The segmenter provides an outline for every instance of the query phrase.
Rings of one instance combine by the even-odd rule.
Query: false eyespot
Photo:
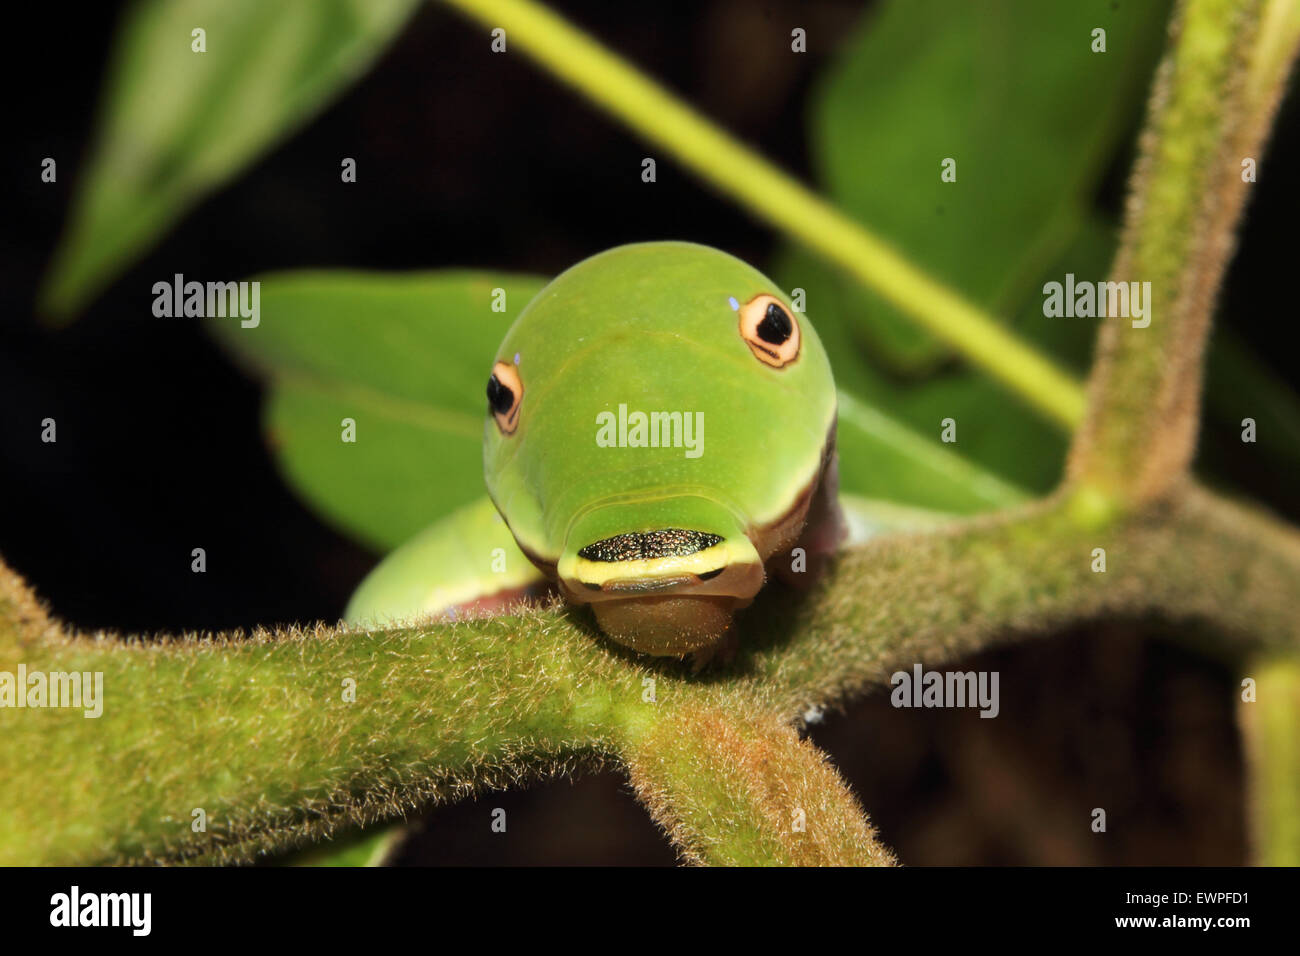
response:
[[[518,417],[524,392],[522,382],[516,367],[512,363],[497,361],[494,366],[488,382],[486,391],[489,409],[502,433],[508,435],[514,432],[518,424]]]
[[[753,353],[759,360],[774,368],[782,368],[799,358],[801,342],[800,328],[797,320],[781,301],[772,295],[763,292],[739,307],[739,332]]]

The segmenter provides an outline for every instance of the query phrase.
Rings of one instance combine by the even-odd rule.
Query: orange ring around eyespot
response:
[[[753,353],[759,360],[772,367],[780,369],[797,360],[801,349],[801,330],[797,317],[781,300],[771,294],[761,293],[739,307],[739,330],[742,337]],[[764,337],[764,322],[769,319],[768,311],[772,306],[776,307],[789,326],[789,335],[782,341],[771,341],[771,328],[766,329],[768,337]]]

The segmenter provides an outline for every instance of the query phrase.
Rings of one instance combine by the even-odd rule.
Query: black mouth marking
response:
[[[685,584],[691,584],[690,576],[675,576],[668,578],[649,578],[626,580],[613,580],[604,585],[590,582],[582,582],[587,589],[594,591],[627,592],[646,592],[670,589]],[[726,570],[725,566],[694,575],[700,583],[717,577]]]
[[[663,529],[654,531],[622,534],[593,543],[579,550],[578,555],[584,559],[600,562],[616,562],[688,556],[715,545],[723,540],[722,536],[704,532],[679,529]]]
[[[647,578],[609,581],[603,587],[604,591],[619,594],[626,594],[637,595],[672,590],[691,583],[691,579],[686,576],[676,576],[667,578]]]

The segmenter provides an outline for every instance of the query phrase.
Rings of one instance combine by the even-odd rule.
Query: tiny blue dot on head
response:
[[[729,297],[728,300],[730,307],[735,311],[739,311],[739,304],[738,300],[734,297]]]
[[[520,353],[516,352],[514,356],[514,364],[519,366],[520,362]]]

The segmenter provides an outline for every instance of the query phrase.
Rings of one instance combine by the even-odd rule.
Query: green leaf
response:
[[[482,437],[485,408],[484,390],[493,357],[514,317],[546,282],[539,277],[461,270],[404,275],[366,274],[340,271],[284,273],[262,277],[260,321],[256,328],[242,328],[239,319],[212,319],[208,324],[220,340],[273,384],[265,419],[269,442],[287,479],[316,510],[341,530],[384,552],[396,547],[436,519],[484,495]],[[344,418],[355,421],[355,442],[343,442]],[[493,311],[495,289],[504,290],[503,312]]]
[[[859,546],[877,536],[899,532],[930,532],[952,522],[955,518],[952,514],[900,505],[893,502],[870,499],[851,494],[841,494],[840,502],[847,529],[846,547]]]
[[[408,828],[404,823],[370,826],[362,830],[351,831],[342,836],[322,841],[312,847],[289,854],[274,862],[284,866],[335,867],[383,867],[396,853],[409,834]]]
[[[1020,489],[1045,493],[1062,474],[1068,437],[978,371],[956,363],[945,364],[923,379],[898,375],[860,333],[853,311],[856,302],[831,268],[799,247],[790,247],[778,257],[772,272],[783,288],[804,288],[808,313],[826,346],[839,387],[937,449],[959,453],[964,461]],[[1097,332],[1097,320],[1046,317],[1042,313],[1041,296],[1033,296],[1009,325],[1069,369],[1084,370]],[[1071,270],[1082,278],[1103,278],[1115,245],[1113,227],[1095,217],[1088,220],[1068,251],[1045,268],[1037,284]],[[907,480],[893,491],[914,504],[946,510],[970,510],[942,500],[921,499],[915,496],[927,493],[926,487]],[[856,487],[850,470],[846,489],[872,497],[882,497],[875,475],[862,472],[874,484]],[[957,442],[953,445],[940,445],[941,424],[946,417],[955,419]]]
[[[1208,353],[1206,373],[1206,416],[1221,428],[1240,432],[1243,418],[1253,418],[1256,423],[1256,441],[1259,451],[1277,468],[1288,471],[1300,470],[1300,399],[1293,388],[1268,367],[1232,329],[1220,328],[1215,331],[1213,344]]]
[[[970,513],[1015,505],[1026,500],[1028,494],[960,456],[948,447],[929,440],[841,389],[839,394],[838,447],[841,490],[858,495],[943,512]]]
[[[1038,0],[888,0],[866,18],[813,96],[811,143],[819,180],[838,206],[889,239],[903,254],[983,307],[1006,315],[1019,311],[1043,267],[1062,254],[1079,228],[1092,193],[1116,146],[1141,107],[1141,94],[1158,56],[1168,12],[1168,3],[1095,0],[1049,3]],[[947,349],[879,297],[837,277],[843,285],[850,315],[882,362],[911,373],[927,371],[949,354]],[[1092,52],[1094,28],[1106,30],[1106,52]],[[955,182],[941,181],[941,162],[955,159]]]
[[[83,175],[69,223],[42,292],[42,309],[53,317],[66,319],[154,242],[202,197],[237,174],[280,138],[303,123],[367,69],[416,8],[417,0],[144,0],[128,13],[116,41],[98,140]],[[204,29],[206,53],[192,51],[192,30]]]

